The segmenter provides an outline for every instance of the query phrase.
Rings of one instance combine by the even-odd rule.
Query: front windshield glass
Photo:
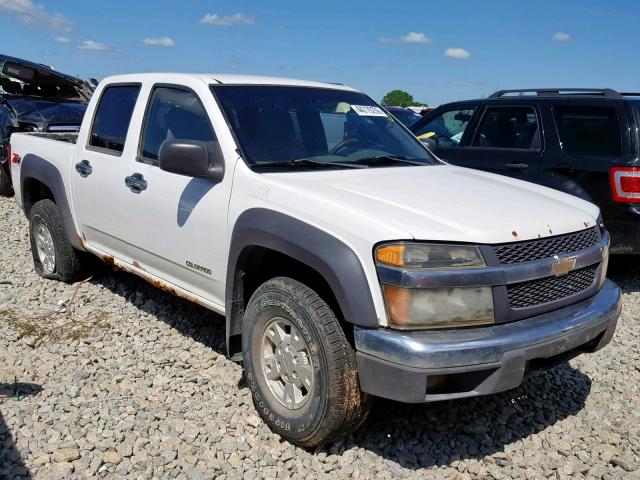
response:
[[[387,166],[435,165],[440,163],[409,133],[392,117],[388,115],[366,95],[355,92],[321,88],[286,86],[211,86],[234,131],[249,165],[257,167],[300,165],[320,165],[324,168],[331,168]]]

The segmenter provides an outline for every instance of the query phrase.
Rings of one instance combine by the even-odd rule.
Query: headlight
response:
[[[385,244],[376,248],[375,256],[378,263],[395,267],[410,269],[439,269],[481,267],[486,265],[478,248],[474,246],[462,245],[432,244],[406,243]]]
[[[494,313],[492,293],[491,287],[465,287],[443,288],[413,289],[394,286],[384,285],[383,288],[390,326],[401,329],[450,328],[494,324]]]
[[[492,290],[489,286],[414,288],[383,284],[382,288],[390,327],[401,329],[417,329],[450,328],[493,324],[495,322]],[[408,272],[423,271],[422,275],[429,275],[428,269],[458,269],[484,267],[486,265],[478,247],[467,245],[428,244],[414,243],[396,243],[382,245],[375,249],[375,259],[379,268],[390,267]]]

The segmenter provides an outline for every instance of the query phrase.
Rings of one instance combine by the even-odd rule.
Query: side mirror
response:
[[[159,156],[159,165],[161,170],[190,177],[205,178],[209,179],[215,182],[220,182],[224,176],[224,160],[219,146],[217,141],[208,142],[174,139],[176,140],[165,140],[160,147]]]
[[[420,140],[425,147],[431,151],[435,150],[438,145],[436,141],[432,138],[423,138],[425,139],[420,139]]]

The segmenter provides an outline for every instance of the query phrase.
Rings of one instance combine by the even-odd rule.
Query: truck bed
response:
[[[17,202],[22,207],[21,174],[22,165],[33,157],[44,160],[57,170],[66,188],[70,191],[69,181],[72,169],[71,165],[74,155],[78,134],[69,132],[61,133],[15,132],[10,139],[12,153],[17,155],[22,159],[21,163],[12,164],[12,180]]]

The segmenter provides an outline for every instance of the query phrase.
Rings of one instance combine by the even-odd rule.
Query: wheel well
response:
[[[280,276],[292,278],[299,281],[315,291],[330,307],[338,319],[349,342],[353,345],[353,326],[345,320],[338,301],[331,287],[325,279],[319,272],[305,264],[287,255],[268,248],[255,246],[246,248],[241,254],[237,263],[233,289],[233,301],[231,310],[230,327],[228,343],[229,357],[239,361],[242,350],[241,343],[242,325],[244,313],[244,308],[257,288],[269,279]]]
[[[24,210],[27,216],[28,216],[33,205],[39,201],[44,199],[48,199],[55,202],[55,199],[51,190],[41,181],[33,178],[26,178],[23,183],[22,192]]]

